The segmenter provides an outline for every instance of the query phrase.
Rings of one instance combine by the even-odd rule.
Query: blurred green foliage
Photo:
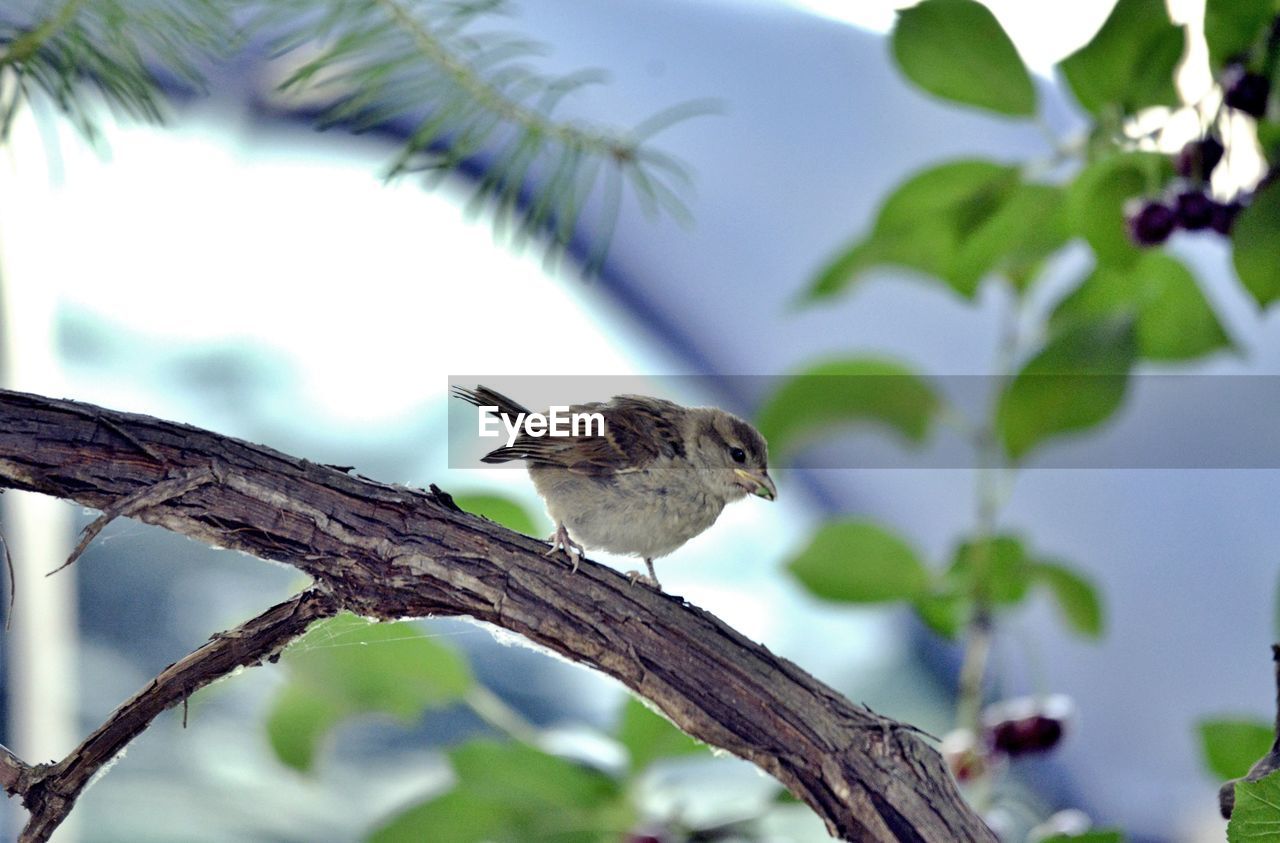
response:
[[[1018,536],[1000,535],[959,542],[946,569],[937,570],[925,564],[916,550],[905,539],[872,520],[838,518],[823,524],[811,539],[787,564],[788,570],[811,594],[832,602],[858,604],[904,601],[912,605],[924,623],[947,638],[954,638],[963,627],[979,599],[1004,608],[1020,604],[1039,586],[1056,602],[1069,628],[1084,637],[1098,637],[1103,629],[1103,612],[1097,590],[1087,577],[1062,563],[1031,556]]]
[[[1068,325],[1065,331],[1055,335],[1009,380],[996,406],[995,428],[1008,456],[1015,460],[1022,459],[1034,448],[1052,437],[1093,427],[1110,417],[1121,406],[1129,381],[1129,370],[1137,356],[1137,334],[1133,317],[1124,311],[1117,314]]]
[[[632,829],[641,813],[635,799],[635,782],[657,761],[706,751],[701,746],[633,697],[624,704],[613,738],[627,751],[627,767],[609,773],[517,742],[472,741],[448,752],[455,780],[450,790],[429,797],[395,816],[371,835],[370,843],[429,840],[444,843],[525,843],[544,840],[614,843]]]
[[[1280,297],[1280,249],[1276,248],[1277,239],[1280,235],[1280,181],[1260,191],[1252,203],[1241,215],[1233,232],[1233,260],[1236,271],[1245,287],[1261,305],[1268,305]]]
[[[1060,67],[1079,104],[1098,118],[1106,119],[1112,113],[1134,114],[1147,107],[1176,104],[1179,100],[1173,76],[1184,53],[1185,35],[1182,28],[1172,24],[1165,0],[1118,0],[1110,15],[1089,43],[1062,61]]]
[[[547,532],[547,526],[539,527],[540,519],[523,506],[509,498],[498,494],[475,492],[465,492],[453,495],[455,503],[461,508],[474,514],[482,516],[525,535],[537,536]]]
[[[475,741],[451,750],[448,755],[456,780],[454,786],[444,794],[411,807],[371,834],[369,843],[417,843],[428,840],[443,843],[525,843],[529,841],[565,841],[569,843],[601,843],[617,841],[634,818],[617,781],[603,773],[523,744]]]
[[[1271,80],[1270,100],[1257,122],[1228,132],[1224,97],[1183,104],[1175,77],[1186,50],[1188,30],[1172,21],[1164,0],[1118,0],[1099,32],[1058,67],[1089,125],[1079,137],[1055,140],[1046,158],[1017,162],[972,157],[934,163],[907,177],[885,197],[869,229],[852,238],[821,267],[804,290],[804,304],[827,305],[879,267],[905,269],[967,300],[986,282],[1003,284],[1012,300],[992,373],[996,393],[977,418],[967,419],[911,367],[874,355],[804,365],[768,398],[759,417],[761,429],[782,454],[864,423],[895,432],[905,447],[926,445],[940,420],[959,421],[977,453],[975,527],[943,566],[926,562],[907,539],[872,521],[835,515],[788,561],[787,569],[813,596],[844,604],[897,602],[911,606],[927,627],[948,638],[967,635],[961,695],[984,694],[985,655],[987,630],[998,610],[1013,609],[1038,590],[1051,595],[1068,630],[1095,638],[1105,629],[1102,600],[1091,580],[1068,563],[1030,553],[1024,538],[1001,531],[998,518],[1014,473],[1042,450],[1068,436],[1084,436],[1114,418],[1127,402],[1134,369],[1146,361],[1190,363],[1235,347],[1194,273],[1173,254],[1151,247],[1169,232],[1152,235],[1135,227],[1135,209],[1164,205],[1172,226],[1208,231],[1209,223],[1174,216],[1188,190],[1219,209],[1242,208],[1229,237],[1241,287],[1262,307],[1280,296],[1280,0],[1208,0],[1204,20],[1210,60],[1222,92],[1245,71]],[[902,74],[930,95],[1004,119],[1036,120],[1040,102],[1030,74],[995,16],[974,0],[926,0],[899,13],[891,50]],[[1175,166],[1175,149],[1157,147],[1163,129],[1150,130],[1155,106],[1194,112],[1203,137],[1248,147],[1255,136],[1271,169],[1270,183],[1231,185]],[[1213,773],[1226,779],[1241,775],[1275,740],[1269,725],[1242,721],[1205,721],[1199,732]],[[1033,295],[1043,268],[1067,248],[1089,250],[1093,262],[1047,310]],[[1120,832],[1098,831],[1054,840],[1119,841]],[[1280,793],[1269,800],[1269,830],[1280,824]],[[976,718],[982,699],[961,700],[961,718]],[[1266,801],[1255,799],[1251,811],[1261,816]],[[866,377],[874,368],[894,377]],[[980,723],[960,722],[976,734]]]
[[[1269,752],[1276,738],[1273,724],[1257,719],[1243,717],[1204,719],[1196,725],[1204,761],[1208,770],[1218,779],[1223,781],[1243,777],[1257,761]]]
[[[918,443],[926,438],[941,408],[941,401],[924,379],[896,362],[869,358],[849,358],[818,363],[786,381],[758,412],[757,424],[775,457],[792,452],[805,443],[830,433],[833,428],[864,424],[884,427],[896,432],[910,442]]]
[[[1123,843],[1125,836],[1120,830],[1091,830],[1078,834],[1059,834],[1045,838],[1037,843]]]
[[[290,677],[278,694],[268,716],[267,729],[271,745],[282,762],[304,772],[313,766],[319,743],[329,731],[348,716],[379,711],[408,724],[426,710],[452,704],[462,700],[474,681],[467,663],[453,649],[430,638],[417,626],[408,622],[376,623],[346,613],[316,624],[288,648],[282,659]]]
[[[1013,43],[990,11],[975,0],[935,0],[901,10],[892,37],[893,55],[903,73],[921,88],[943,98],[987,109],[1001,114],[1023,116],[1034,114],[1037,107],[1036,89]]]

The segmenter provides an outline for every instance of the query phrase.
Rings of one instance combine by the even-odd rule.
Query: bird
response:
[[[715,407],[686,407],[665,399],[636,395],[618,395],[608,401],[567,406],[568,416],[597,414],[603,423],[595,429],[576,428],[578,435],[531,435],[529,428],[511,428],[531,414],[525,406],[481,384],[472,389],[454,386],[452,395],[502,419],[512,433],[507,444],[489,452],[480,461],[491,464],[525,460],[532,481],[556,526],[548,557],[563,549],[572,562],[574,573],[587,548],[644,559],[648,574],[634,571],[627,573],[633,585],[637,582],[662,591],[652,561],[671,553],[713,525],[727,504],[752,495],[771,501],[777,499],[777,486],[768,471],[767,443],[757,429],[743,419]]]

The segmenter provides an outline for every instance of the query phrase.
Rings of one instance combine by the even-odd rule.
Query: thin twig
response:
[[[184,473],[141,489],[104,509],[102,514],[83,529],[80,540],[64,563],[45,575],[51,576],[71,565],[82,555],[95,537],[116,517],[130,517],[150,508],[172,500],[213,481],[214,473],[212,468],[206,467]],[[130,435],[128,440],[137,443]]]
[[[192,693],[237,669],[269,660],[316,620],[336,615],[339,607],[332,596],[317,589],[307,590],[225,633],[214,635],[209,642],[161,672],[154,680],[118,708],[66,758],[44,770],[30,771],[21,795],[31,815],[18,843],[43,843],[66,817],[79,795],[95,774],[113,759],[163,711],[182,702],[184,706]]]
[[[11,553],[7,542],[2,534],[0,534],[0,545],[3,549],[9,579],[10,591],[5,626],[6,631],[11,628],[12,621],[16,599],[16,576],[15,569]]]

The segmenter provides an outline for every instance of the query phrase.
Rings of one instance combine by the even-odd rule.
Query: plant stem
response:
[[[496,694],[482,685],[476,684],[468,691],[463,700],[464,704],[487,724],[517,741],[536,746],[539,733],[538,729]]]
[[[1017,305],[1006,308],[1000,340],[996,352],[997,387],[987,421],[978,432],[979,466],[976,479],[977,488],[976,543],[972,566],[972,612],[966,628],[965,646],[959,680],[956,725],[979,733],[984,681],[990,656],[994,625],[993,609],[989,588],[992,547],[991,541],[997,530],[999,513],[1006,497],[1004,464],[997,437],[996,413],[1005,383],[1011,378],[1018,345]]]
[[[983,696],[983,682],[991,646],[993,628],[991,610],[988,602],[979,603],[975,602],[974,611],[968,625],[964,656],[960,673],[956,721],[958,727],[970,729],[976,734],[980,731],[980,721]]]

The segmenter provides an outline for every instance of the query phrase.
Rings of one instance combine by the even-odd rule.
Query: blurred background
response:
[[[1037,123],[993,119],[931,100],[897,75],[885,41],[895,3],[761,0],[521,0],[501,25],[544,44],[549,73],[601,67],[609,82],[572,93],[562,107],[574,118],[622,126],[689,99],[712,98],[717,111],[669,126],[659,140],[693,174],[689,225],[650,215],[626,193],[599,273],[582,271],[583,252],[556,262],[505,247],[484,215],[465,211],[473,174],[464,167],[433,191],[414,178],[379,178],[402,144],[395,131],[316,133],[311,104],[279,97],[280,70],[257,44],[210,70],[208,96],[178,95],[167,127],[104,116],[99,143],[87,144],[47,101],[19,111],[0,154],[0,303],[6,386],[194,424],[384,481],[514,500],[543,532],[552,528],[523,472],[449,467],[447,377],[462,374],[644,377],[656,395],[689,388],[674,376],[705,375],[706,394],[678,396],[753,416],[762,398],[732,376],[779,376],[840,352],[873,352],[935,375],[990,374],[1010,296],[998,283],[983,284],[971,300],[888,270],[824,308],[796,308],[796,300],[830,256],[872,221],[883,196],[910,173],[946,158],[985,154],[1016,161],[1046,154],[1084,119],[1049,68],[1092,37],[1114,4],[988,2],[1037,76],[1041,107]],[[1273,638],[1277,481],[1274,470],[1023,470],[1000,515],[1001,526],[1033,535],[1037,550],[1070,560],[1099,587],[1108,625],[1097,641],[1069,636],[1042,595],[1001,620],[992,663],[1003,696],[1051,691],[1070,695],[1076,714],[1055,754],[1013,761],[1002,786],[1004,821],[1022,831],[1060,808],[1075,808],[1139,841],[1221,841],[1214,778],[1203,769],[1194,724],[1222,712],[1269,719],[1274,691],[1267,646]],[[692,754],[622,774],[627,696],[617,684],[466,621],[426,621],[406,633],[463,657],[479,692],[409,717],[343,717],[302,764],[287,764],[267,725],[299,668],[285,663],[245,671],[194,696],[188,717],[168,712],[86,793],[58,841],[364,841],[402,811],[454,786],[461,768],[443,753],[482,736],[513,736],[611,772],[629,809],[604,839],[826,840],[807,808],[779,799],[777,784],[737,759]],[[19,566],[14,629],[4,637],[5,744],[32,761],[59,757],[166,664],[302,586],[297,572],[121,519],[111,524],[74,567],[45,580],[95,513],[11,492],[3,496],[4,532]],[[979,501],[970,469],[832,470],[815,465],[781,471],[779,501],[734,504],[712,529],[658,565],[663,584],[877,711],[941,735],[952,729],[958,652],[899,606],[847,606],[815,599],[783,567],[823,519],[838,512],[888,523],[929,559],[939,560],[970,530]],[[1228,243],[1176,234],[1169,248],[1193,267],[1235,347],[1170,371],[1270,375],[1280,360],[1280,329],[1234,283]],[[399,635],[363,644],[352,629],[303,641],[305,652],[396,646]],[[1119,448],[1163,409],[1136,396],[1118,417]],[[1047,270],[1045,288],[1080,271],[1088,253],[1068,248]],[[611,234],[590,214],[580,222],[581,243]],[[5,801],[6,827],[15,829],[22,811]],[[1198,12],[1189,1],[1173,5],[1174,19]]]

